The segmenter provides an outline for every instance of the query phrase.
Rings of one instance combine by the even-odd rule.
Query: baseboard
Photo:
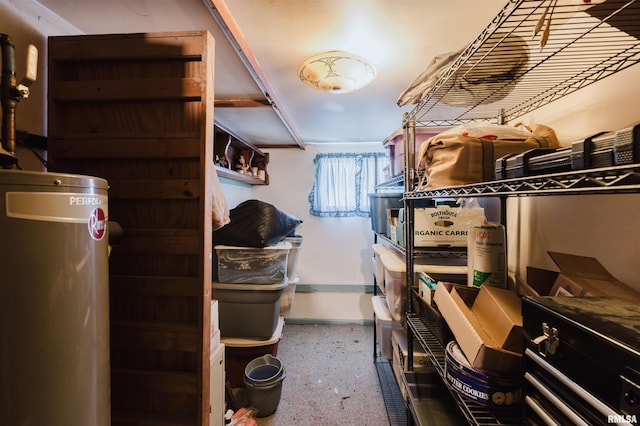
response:
[[[374,285],[364,284],[297,284],[288,315],[286,319],[288,323],[311,324],[365,324],[373,319],[373,308],[370,300],[373,294]]]
[[[363,320],[347,319],[344,320],[340,319],[310,318],[289,318],[285,317],[285,324],[313,325],[327,325],[346,324],[369,325],[373,325],[374,321],[371,319],[361,319]]]
[[[373,294],[374,284],[297,284],[295,289],[296,293],[313,293],[318,292],[341,293],[356,293]]]

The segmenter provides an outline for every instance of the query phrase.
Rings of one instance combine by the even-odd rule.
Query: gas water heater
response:
[[[2,134],[0,152],[0,271],[0,426],[107,426],[111,424],[110,405],[109,308],[108,281],[108,209],[107,182],[99,178],[67,174],[20,170],[15,152],[15,113],[17,102],[28,96],[28,85],[35,80],[34,62],[38,56],[34,46],[30,46],[26,84],[16,85],[14,66],[14,46],[7,34],[0,34],[0,45],[2,49],[2,76],[0,93],[2,98]]]

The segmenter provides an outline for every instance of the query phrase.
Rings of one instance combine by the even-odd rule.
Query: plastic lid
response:
[[[422,272],[436,274],[467,274],[468,270],[467,266],[455,265],[443,265],[431,264],[427,265],[421,264],[414,264],[414,272]]]
[[[385,252],[380,255],[381,261],[385,269],[392,272],[406,272],[406,266],[405,259],[399,255],[390,251]]]
[[[385,321],[392,321],[393,319],[386,300],[386,297],[382,296],[373,296],[371,300],[372,300],[373,309],[375,314],[378,319]]]
[[[231,290],[254,291],[270,291],[279,290],[284,288],[288,285],[288,281],[286,277],[282,283],[268,284],[258,284],[236,283],[222,283],[212,282],[212,290]]]
[[[372,247],[373,250],[376,255],[379,255],[386,252],[391,250],[388,244],[387,244],[375,243],[377,244],[373,244]]]
[[[271,345],[277,343],[281,339],[284,325],[284,316],[279,316],[277,325],[275,331],[270,339],[266,340],[248,339],[232,337],[230,338],[221,337],[221,342],[230,347],[249,347],[264,346]]]
[[[467,265],[451,265],[429,264],[422,264],[414,263],[414,272],[423,272],[437,274],[467,274]],[[385,269],[392,272],[401,273],[406,271],[406,262],[404,257],[390,250],[383,253],[380,256],[382,263]]]
[[[263,247],[247,247],[239,246],[217,245],[213,248],[217,250],[220,249],[237,249],[244,250],[248,249],[257,250],[263,249],[268,250],[273,249],[280,250],[291,249],[292,245],[290,242],[282,241],[274,245]]]
[[[451,126],[416,126],[415,131],[416,135],[426,134],[427,135],[436,135],[446,130],[451,129]],[[386,146],[390,144],[395,144],[403,141],[403,129],[399,128],[386,138],[383,141],[383,146],[387,147]]]

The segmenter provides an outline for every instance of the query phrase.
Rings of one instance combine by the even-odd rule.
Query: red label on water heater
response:
[[[91,211],[88,222],[88,226],[89,232],[92,238],[96,240],[100,240],[104,237],[106,230],[106,225],[105,214],[102,208],[96,208]]]

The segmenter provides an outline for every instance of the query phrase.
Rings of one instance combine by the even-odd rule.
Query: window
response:
[[[374,186],[386,180],[386,176],[383,171],[389,163],[388,155],[384,153],[321,153],[316,156],[314,160],[315,167],[314,184],[309,197],[311,215],[322,217],[349,217],[356,216],[369,217],[370,213],[368,193],[374,192]]]

